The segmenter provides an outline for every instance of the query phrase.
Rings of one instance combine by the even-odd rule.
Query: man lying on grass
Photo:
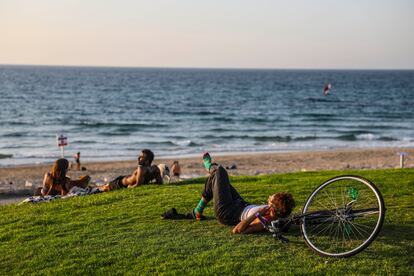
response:
[[[154,155],[152,151],[148,149],[144,149],[138,157],[138,166],[136,170],[130,175],[126,176],[120,176],[101,187],[101,191],[107,191],[124,188],[133,188],[141,185],[148,184],[155,179],[155,184],[162,184],[163,182],[159,168],[155,165],[151,166],[151,164],[154,158]]]
[[[252,205],[243,200],[243,199],[236,190],[230,183],[227,172],[223,167],[211,162],[211,156],[206,152],[203,157],[204,166],[208,170],[210,174],[207,180],[200,200],[197,206],[192,213],[193,217],[198,220],[204,220],[203,211],[209,201],[214,198],[214,211],[216,216],[220,223],[227,225],[235,225],[232,231],[234,233],[253,233],[263,231],[265,228],[256,217],[256,213],[259,213],[270,221],[280,218],[288,217],[295,205],[292,195],[284,192],[274,194],[268,197],[268,205]]]

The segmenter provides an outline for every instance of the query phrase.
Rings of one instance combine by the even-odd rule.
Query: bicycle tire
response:
[[[383,198],[377,187],[370,181],[362,177],[353,175],[343,175],[329,179],[317,187],[311,194],[306,201],[302,211],[303,219],[300,228],[306,244],[315,252],[321,256],[338,257],[349,257],[359,253],[368,247],[375,239],[379,233],[383,224],[385,213],[385,206]],[[334,212],[330,209],[319,211],[332,212],[332,216],[336,218],[338,224],[334,224],[331,219],[330,225],[326,226],[318,226],[324,233],[318,240],[325,240],[326,247],[334,247],[329,243],[329,239],[334,235],[338,235],[337,240],[333,241],[337,244],[340,243],[340,233],[342,230],[342,245],[345,249],[345,243],[356,243],[360,241],[350,238],[353,232],[354,238],[360,236],[363,238],[365,232],[367,232],[368,237],[359,244],[349,249],[337,250],[337,252],[332,252],[333,250],[324,248],[320,245],[315,245],[315,237],[311,237],[311,220],[306,221],[306,214],[309,210],[311,205],[315,199],[322,198],[322,191],[327,194],[326,189],[333,186],[333,192],[338,185],[341,189],[341,194],[344,204],[344,186],[340,186],[347,181],[358,187],[364,191],[371,191],[374,196],[375,200],[372,204],[377,204],[378,208],[364,209],[359,210],[371,210],[365,213],[369,215],[364,216],[364,211],[355,211],[355,215],[344,215],[345,211],[345,206],[338,208],[336,199],[331,198],[330,201],[337,207]],[[371,218],[372,230],[368,233],[367,228],[362,228],[369,226],[351,222],[355,219],[364,219],[365,217],[368,222]],[[372,217],[367,216],[373,214],[378,214],[378,218]],[[351,200],[355,202],[351,204],[351,209],[357,200]],[[337,197],[337,195],[328,194],[330,196]],[[379,209],[377,213],[371,211]],[[363,206],[363,202],[357,203]],[[343,220],[346,216],[349,220]],[[336,226],[335,232],[332,231]],[[348,214],[352,214],[351,210]],[[326,230],[329,226],[330,230]],[[349,239],[346,239],[347,234]],[[314,235],[316,237],[319,233]]]

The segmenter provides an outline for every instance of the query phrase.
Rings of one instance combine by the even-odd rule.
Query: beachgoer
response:
[[[332,87],[331,83],[326,83],[328,84],[325,84],[323,91],[324,96],[327,96],[329,93]]]
[[[173,171],[173,176],[177,177],[178,178],[179,178],[181,173],[181,169],[180,166],[179,161],[175,160],[173,163],[172,168],[171,166],[172,173]]]
[[[209,172],[209,176],[207,180],[200,200],[196,208],[192,212],[193,218],[200,220],[204,218],[202,214],[208,202],[214,198],[214,211],[216,216],[220,223],[227,225],[235,225],[232,231],[234,233],[251,233],[263,231],[265,228],[256,217],[256,213],[259,213],[270,221],[279,218],[287,217],[291,212],[295,205],[292,195],[284,192],[274,194],[269,196],[267,205],[254,205],[247,203],[230,183],[227,172],[223,167],[211,162],[211,156],[207,152],[203,157],[204,166]]]
[[[47,172],[44,177],[43,182],[43,186],[41,192],[42,195],[66,195],[72,187],[76,186],[84,188],[87,186],[91,178],[88,176],[83,176],[77,180],[72,180],[66,176],[67,170],[68,172],[69,163],[67,159],[62,158],[55,161],[52,167],[51,172]]]
[[[159,168],[155,165],[150,166],[154,158],[154,155],[152,151],[148,149],[144,149],[138,157],[138,166],[136,170],[130,175],[124,176],[119,176],[113,180],[101,187],[101,191],[108,191],[116,189],[125,188],[131,188],[150,183],[154,179],[156,184],[162,184],[163,182]]]
[[[160,171],[161,179],[162,177],[163,181],[165,180],[169,181],[170,179],[170,171],[169,167],[165,164],[158,164],[157,166]]]
[[[80,156],[80,152],[77,152],[74,156],[74,157],[76,164],[76,170],[80,171],[81,169]]]

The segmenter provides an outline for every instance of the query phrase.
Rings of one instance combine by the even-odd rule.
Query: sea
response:
[[[51,162],[63,154],[57,144],[57,135],[67,136],[67,144],[63,152],[64,156],[72,160],[72,156],[79,151],[82,161],[135,160],[140,150],[146,148],[151,149],[157,157],[176,157],[199,156],[206,151],[217,154],[322,150],[351,148],[394,147],[414,147],[414,70],[268,70],[222,69],[130,68],[27,66],[15,66],[1,65],[0,70],[0,166],[5,166]],[[324,95],[324,87],[331,83],[331,89]]]

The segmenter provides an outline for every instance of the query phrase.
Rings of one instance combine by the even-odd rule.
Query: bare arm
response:
[[[70,178],[66,177],[65,182],[65,184],[61,185],[59,185],[60,191],[62,196],[66,195],[73,186],[72,187]]]
[[[43,181],[43,187],[48,187],[48,191],[44,194],[42,190],[43,197],[44,196],[48,195],[52,192],[53,188],[53,185],[49,185],[49,183],[51,180],[48,173],[45,173]]]
[[[139,166],[137,169],[134,173],[132,177],[134,177],[136,179],[135,184],[131,185],[128,185],[128,188],[133,188],[139,186],[143,184],[145,179],[144,178],[145,173],[147,172],[146,169],[146,168]]]
[[[255,214],[252,214],[245,220],[240,221],[232,230],[233,234],[244,234],[260,232],[264,230],[265,229],[261,222],[256,218]],[[263,215],[267,211],[269,207],[265,207],[258,212]]]
[[[66,195],[68,193],[65,191],[66,190],[61,187],[63,186],[58,187],[60,188],[60,192],[62,196]]]
[[[63,186],[57,185],[51,185],[48,191],[45,195],[50,195],[50,194],[54,189],[59,192],[61,192],[59,193],[63,196],[67,194],[67,192],[61,187]]]
[[[67,180],[67,182],[66,187],[68,191],[73,187],[75,186],[83,188],[85,188],[87,187],[89,182],[90,182],[91,178],[89,175],[85,175],[87,176],[83,176],[76,180],[70,180],[72,179]]]

